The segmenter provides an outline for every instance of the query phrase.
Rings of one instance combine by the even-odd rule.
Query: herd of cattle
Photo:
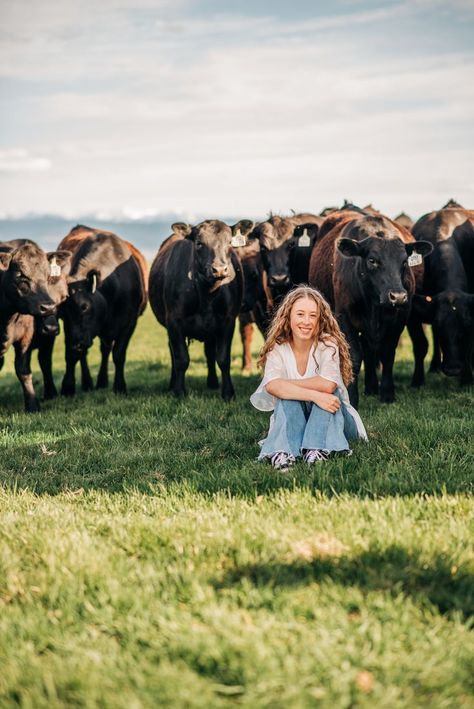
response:
[[[361,209],[347,202],[341,209],[326,209],[320,216],[307,213],[271,217],[259,223],[243,219],[232,227],[218,220],[206,220],[194,226],[177,222],[157,253],[148,275],[145,259],[136,247],[113,233],[77,225],[60,243],[57,251],[47,253],[28,239],[0,242],[0,369],[7,349],[13,344],[15,352],[15,370],[23,388],[26,412],[39,411],[30,368],[32,350],[37,349],[44,382],[44,396],[47,400],[57,395],[52,372],[52,354],[60,317],[64,322],[66,367],[60,393],[74,395],[76,364],[80,364],[82,390],[92,390],[93,384],[86,359],[94,338],[100,338],[101,359],[96,388],[108,386],[108,361],[111,352],[115,367],[114,392],[126,392],[124,373],[127,346],[148,300],[157,319],[167,330],[172,363],[170,388],[178,397],[185,394],[185,373],[189,365],[188,340],[203,340],[208,369],[207,386],[218,389],[216,362],[222,374],[222,396],[227,401],[235,395],[230,373],[232,337],[238,317],[243,345],[243,369],[251,368],[250,345],[254,322],[264,335],[277,303],[295,284],[308,283],[320,290],[330,303],[351,348],[355,378],[348,391],[353,405],[358,403],[357,376],[364,361],[366,394],[378,394],[383,402],[394,401],[393,365],[400,334],[406,325],[412,339],[415,362],[412,386],[424,384],[424,361],[428,346],[422,323],[432,325],[434,350],[430,370],[460,377],[461,384],[473,383],[474,323],[474,213],[451,200],[443,208],[423,216],[413,226],[404,214],[393,221],[370,206]],[[381,364],[380,387],[376,371]]]

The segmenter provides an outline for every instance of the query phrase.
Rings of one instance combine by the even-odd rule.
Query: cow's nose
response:
[[[46,304],[42,303],[39,307],[40,314],[44,316],[54,314],[56,308],[55,304]]]
[[[289,283],[289,279],[288,275],[284,274],[275,274],[269,277],[269,284],[275,286],[279,286],[288,285]]]
[[[408,299],[407,291],[402,291],[396,292],[391,290],[388,295],[389,295],[389,300],[392,305],[401,305],[406,303]]]
[[[217,279],[221,279],[225,277],[228,273],[228,267],[229,266],[226,265],[222,266],[218,266],[220,267],[213,266],[212,269],[213,276]]]
[[[49,324],[45,323],[43,326],[43,333],[47,335],[55,335],[59,334],[59,325],[57,324]]]

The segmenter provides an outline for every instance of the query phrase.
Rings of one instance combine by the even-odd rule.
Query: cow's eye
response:
[[[369,265],[374,267],[378,266],[378,261],[375,259],[370,257],[369,259],[368,257],[368,263]]]
[[[200,241],[196,242],[196,247],[199,251],[201,249],[203,245],[202,242],[198,242]]]
[[[406,260],[404,260],[402,264],[402,267],[405,268],[408,266],[408,261]]]
[[[17,286],[21,293],[25,293],[29,291],[30,289],[30,285],[28,281],[24,279],[23,279],[18,282]]]

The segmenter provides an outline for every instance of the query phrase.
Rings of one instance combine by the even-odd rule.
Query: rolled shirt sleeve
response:
[[[274,349],[269,352],[266,360],[263,379],[255,392],[251,395],[250,400],[254,407],[262,411],[273,411],[275,404],[275,397],[268,393],[265,388],[267,384],[273,380],[283,378],[288,378],[287,370],[280,352]]]
[[[342,379],[340,371],[339,349],[336,343],[331,340],[326,340],[324,349],[322,349],[319,365],[319,376],[320,376],[334,383],[339,386],[342,384]]]

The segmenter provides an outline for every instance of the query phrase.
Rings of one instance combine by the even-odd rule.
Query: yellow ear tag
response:
[[[50,276],[53,277],[59,277],[61,274],[61,267],[57,264],[56,259],[57,258],[53,257],[50,263]]]

